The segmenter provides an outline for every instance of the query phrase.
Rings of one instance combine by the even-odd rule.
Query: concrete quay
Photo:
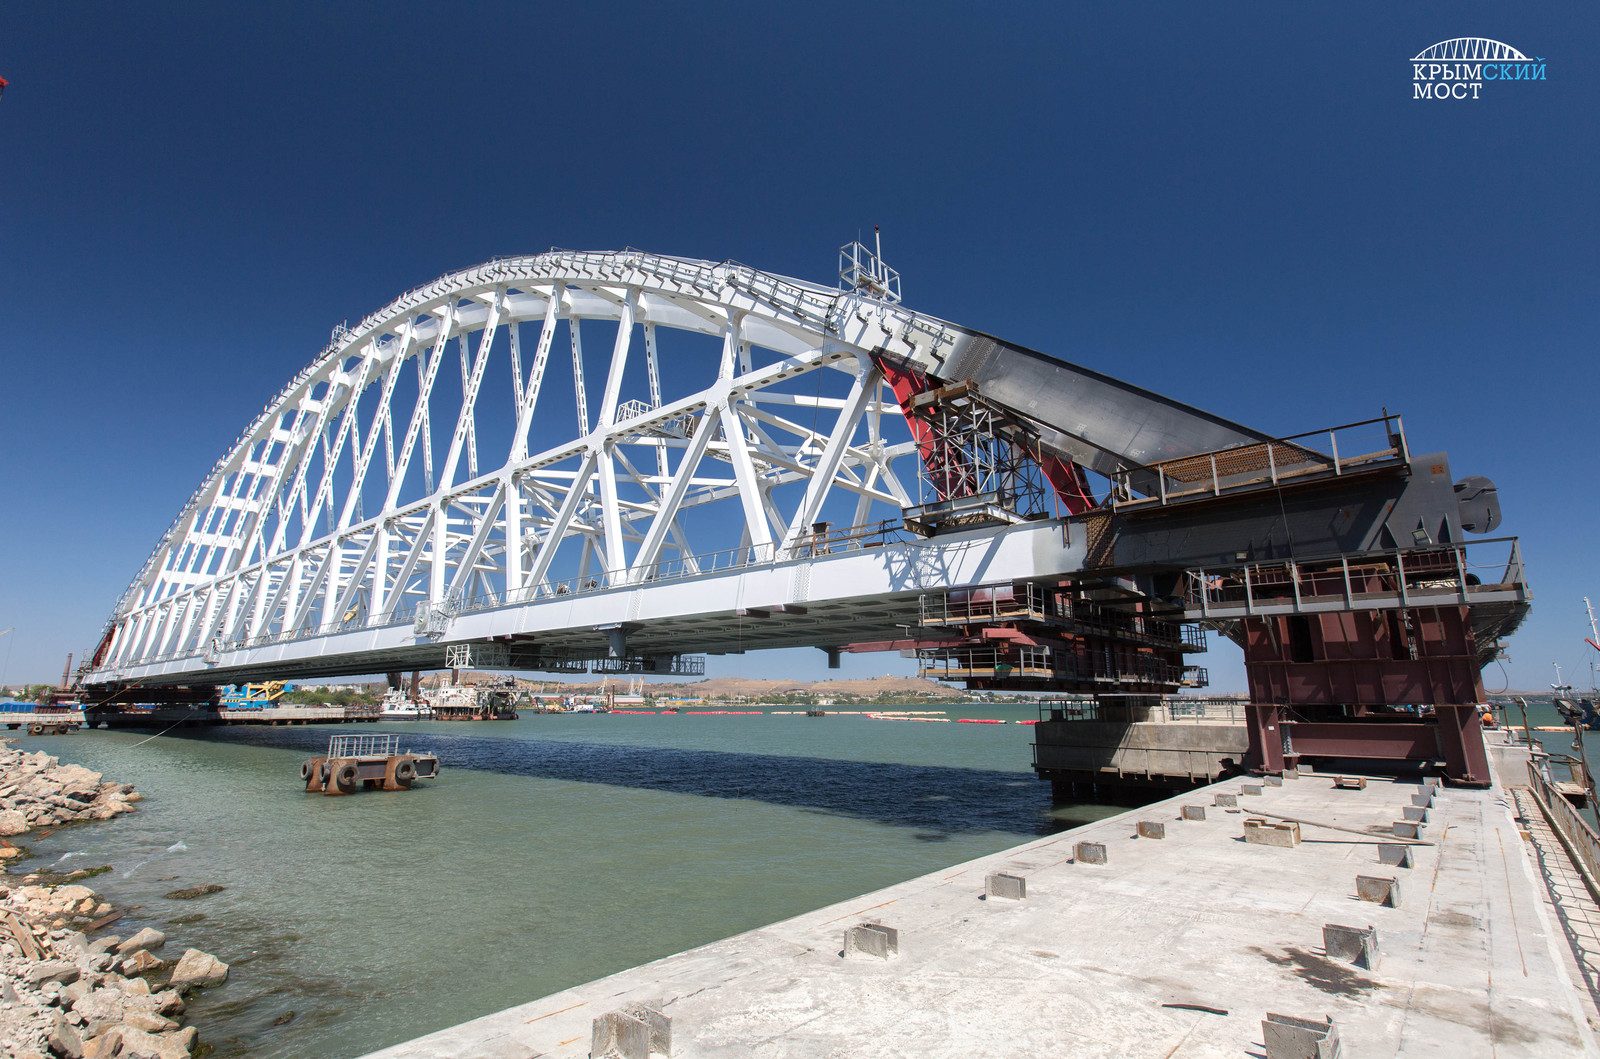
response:
[[[1178,1057],[1268,1055],[1262,1021],[1271,1013],[1314,1021],[1331,1016],[1345,1057],[1600,1057],[1590,1018],[1596,1012],[1537,866],[1535,846],[1501,777],[1515,785],[1525,752],[1497,753],[1494,788],[1429,792],[1419,784],[1369,776],[1364,786],[1342,790],[1329,775],[1224,782],[644,965],[372,1054],[371,1059],[577,1057],[590,1056],[594,1021],[625,1009],[649,1008],[670,1019],[671,1055],[681,1057],[943,1057],[1006,1056]],[[1370,898],[1398,889],[1395,907],[1358,897],[1358,878]],[[1297,845],[1284,816],[1347,829],[1300,825]],[[1423,844],[1401,846],[1406,823],[1418,826]],[[846,946],[846,931],[867,923],[893,929],[858,931]],[[1408,853],[1410,866],[1386,863]]]

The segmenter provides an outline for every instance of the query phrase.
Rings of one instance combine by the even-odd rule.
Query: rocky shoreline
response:
[[[147,927],[127,938],[102,933],[122,915],[80,880],[96,873],[82,869],[63,875],[45,872],[0,881],[0,1053],[18,1059],[112,1059],[182,1059],[207,1053],[193,1026],[182,1026],[184,992],[225,983],[229,967],[210,955],[191,948],[174,960],[158,956],[168,941],[163,933]],[[0,860],[12,877],[28,851],[9,840],[80,822],[109,819],[133,811],[141,798],[132,785],[104,782],[101,774],[42,753],[28,753],[0,744]]]

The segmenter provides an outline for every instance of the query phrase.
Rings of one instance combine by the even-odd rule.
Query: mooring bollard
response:
[[[1262,1023],[1266,1059],[1338,1059],[1341,1050],[1338,1035],[1331,1016],[1321,1020],[1304,1019],[1270,1012]]]
[[[1196,806],[1186,805],[1182,807],[1182,818],[1185,820],[1202,821],[1206,819],[1206,810],[1204,806]]]
[[[1137,836],[1143,838],[1164,839],[1165,835],[1164,828],[1164,823],[1153,821],[1138,821],[1137,826]]]
[[[1383,864],[1410,869],[1413,865],[1412,847],[1406,845],[1393,843],[1378,843],[1378,850],[1379,862]]]
[[[1377,936],[1374,927],[1358,928],[1326,923],[1323,929],[1325,952],[1330,959],[1338,959],[1369,970],[1376,970],[1380,961]]]
[[[1076,844],[1074,848],[1074,859],[1078,863],[1103,865],[1107,863],[1108,855],[1106,846],[1102,843],[1083,841]]]
[[[848,928],[845,935],[844,953],[846,957],[857,956],[865,956],[883,959],[890,959],[898,954],[898,933],[896,929],[879,924],[867,923]]]
[[[1401,901],[1399,881],[1394,877],[1376,877],[1357,875],[1356,880],[1357,895],[1360,899],[1392,907],[1399,907]]]
[[[1026,899],[1026,881],[1023,877],[1005,873],[994,873],[986,876],[985,887],[987,897],[1015,900]]]

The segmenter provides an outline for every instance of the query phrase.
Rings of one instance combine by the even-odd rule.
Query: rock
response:
[[[84,955],[89,952],[86,935],[76,930],[64,932],[58,941],[57,950],[69,952],[75,955]]]
[[[6,847],[0,847],[0,859],[7,860],[23,856],[25,851],[14,846],[8,846]]]
[[[117,1053],[121,1044],[121,1036],[120,1027],[115,1027],[101,1035],[92,1037],[84,1043],[82,1054],[84,1059],[112,1059]]]
[[[165,966],[164,961],[145,950],[140,949],[134,951],[121,965],[120,969],[122,974],[129,977],[146,974],[159,970]]]
[[[227,965],[211,955],[196,949],[188,949],[183,954],[173,972],[169,983],[172,988],[182,990],[195,986],[208,987],[221,984],[226,981],[229,969]]]
[[[161,1059],[161,1051],[163,1039],[136,1027],[126,1024],[117,1028],[121,1035],[121,1048],[117,1054],[128,1059]]]
[[[72,1005],[72,1011],[82,1016],[90,1024],[105,1023],[107,1027],[121,1021],[125,1011],[125,1001],[121,992],[113,988],[101,987],[87,993]]]
[[[0,836],[11,836],[25,833],[30,830],[30,824],[24,813],[15,809],[0,810]]]
[[[139,931],[127,940],[120,943],[117,948],[118,953],[126,955],[137,949],[145,949],[152,950],[162,948],[166,939],[165,933],[147,927]]]
[[[181,996],[176,990],[167,989],[153,995],[153,999],[157,1004],[156,1011],[164,1015],[172,1016],[182,1014],[185,1010],[186,1006]]]
[[[167,899],[178,900],[188,900],[223,891],[226,887],[214,884],[204,884],[202,885],[171,891],[164,895]]]
[[[80,973],[75,964],[64,960],[47,960],[35,963],[26,970],[24,977],[27,982],[36,987],[47,981],[67,983],[77,980]]]
[[[81,1035],[63,1016],[57,1014],[47,1041],[47,1045],[52,1054],[60,1059],[80,1059],[84,1054],[84,1045]]]
[[[186,1027],[173,1033],[167,1034],[164,1038],[160,1054],[160,1059],[187,1059],[197,1042],[197,1030],[193,1027]]]
[[[102,775],[78,765],[69,764],[46,770],[40,777],[56,785],[65,796],[85,801],[92,800],[99,792]]]
[[[145,801],[145,796],[137,792],[131,792],[126,795],[125,800],[130,803],[135,803]]]
[[[64,986],[60,994],[60,1001],[63,1007],[70,1009],[76,1002],[89,992],[91,987],[80,980]]]
[[[166,1032],[177,1028],[177,1023],[157,1014],[142,1012],[131,1012],[125,1018],[123,1023],[153,1034]]]
[[[115,935],[107,935],[91,943],[89,947],[90,952],[97,954],[110,952],[117,949],[122,944],[122,939]]]
[[[150,986],[146,979],[139,977],[126,978],[119,988],[130,997],[151,996]]]

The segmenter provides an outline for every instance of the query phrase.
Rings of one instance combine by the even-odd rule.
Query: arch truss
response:
[[[232,652],[341,632],[409,625],[418,637],[443,639],[461,613],[647,583],[713,566],[780,563],[814,546],[819,533],[897,518],[917,490],[916,449],[872,351],[930,355],[954,347],[957,337],[937,322],[866,297],[776,277],[740,266],[625,252],[553,253],[501,260],[442,277],[334,336],[334,341],[263,411],[209,475],[119,603],[93,665],[107,675],[188,656],[213,666]]]

